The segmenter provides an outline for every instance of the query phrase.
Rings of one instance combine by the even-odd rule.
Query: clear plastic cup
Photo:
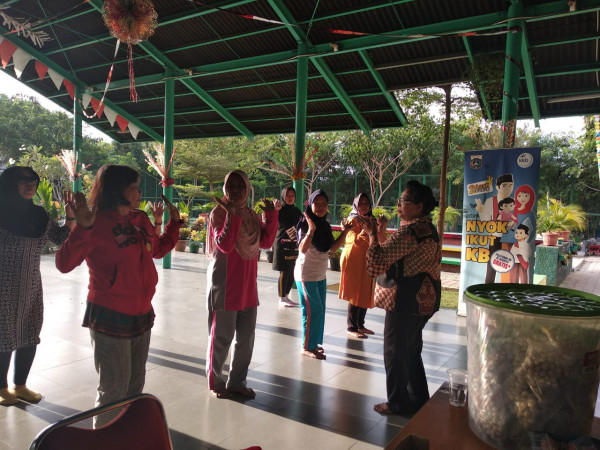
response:
[[[451,405],[457,407],[462,407],[466,406],[467,393],[468,387],[468,372],[460,369],[450,369],[447,371],[449,379],[449,400]]]

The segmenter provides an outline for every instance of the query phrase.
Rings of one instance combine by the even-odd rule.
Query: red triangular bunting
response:
[[[35,62],[35,69],[41,82],[43,79],[46,75],[48,71],[48,67],[44,64],[37,60]]]
[[[102,113],[105,107],[105,106],[103,103],[102,106],[99,111],[98,109],[100,102],[100,101],[93,97],[91,99],[91,103],[94,110],[97,114],[97,117],[100,118],[102,117]]]
[[[0,55],[3,67],[5,69],[17,48],[17,46],[5,38],[0,45]]]
[[[74,99],[74,86],[71,82],[64,78],[63,83],[71,98],[72,99]]]
[[[116,120],[119,127],[123,133],[125,132],[128,126],[129,122],[128,120],[124,118],[119,115],[117,115]]]

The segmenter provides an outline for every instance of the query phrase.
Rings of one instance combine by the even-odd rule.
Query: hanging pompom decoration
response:
[[[168,165],[168,167],[165,163],[165,152],[164,145],[160,146],[156,145],[156,159],[148,152],[150,151],[144,149],[143,152],[146,158],[146,162],[161,176],[161,186],[166,187],[173,185],[175,181],[173,178],[169,178],[168,176],[175,152],[174,148]]]
[[[135,83],[133,67],[133,60],[132,45],[137,44],[148,39],[152,36],[157,25],[157,15],[151,0],[104,0],[103,16],[104,21],[111,34],[120,41],[128,44],[128,65],[130,85],[130,96],[132,101],[136,102],[138,98],[135,88]]]
[[[61,151],[62,155],[57,155],[57,157],[63,166],[69,174],[70,181],[77,181],[81,174],[81,171],[85,170],[89,165],[85,165],[81,164],[80,171],[77,170],[78,162],[78,155],[74,150],[63,149]]]

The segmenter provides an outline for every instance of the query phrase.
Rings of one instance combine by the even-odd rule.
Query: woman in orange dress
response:
[[[347,325],[347,335],[362,339],[375,333],[365,327],[365,318],[367,309],[373,308],[374,280],[368,275],[366,267],[366,256],[369,245],[369,237],[354,218],[358,216],[373,217],[370,201],[366,193],[361,193],[353,200],[352,210],[348,217],[353,226],[346,236],[345,245],[341,259],[341,275],[339,291],[339,298],[348,301]],[[386,238],[387,219],[381,215],[378,221],[378,236],[380,241],[384,242]]]

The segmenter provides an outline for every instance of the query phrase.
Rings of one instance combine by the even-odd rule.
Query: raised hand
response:
[[[353,227],[353,225],[352,221],[345,218],[343,218],[341,223],[342,231],[350,231]]]
[[[309,217],[307,213],[305,211],[304,216],[308,225],[308,234],[310,234],[316,230],[316,226],[313,220]]]
[[[231,215],[239,215],[239,208],[233,204],[231,203],[225,203],[222,198],[220,200],[219,198],[215,196],[214,199],[225,211]]]
[[[155,221],[160,223],[162,220],[163,213],[165,208],[162,202],[149,202],[150,208],[151,206],[151,211]]]
[[[385,231],[387,230],[388,220],[383,214],[380,214],[377,221],[377,231],[380,232]]]
[[[65,200],[66,208],[70,208],[79,226],[86,228],[90,228],[93,226],[96,216],[96,207],[90,210],[86,201],[84,194],[80,192],[73,193],[71,192],[65,192]]]
[[[259,207],[263,212],[268,211],[278,210],[281,209],[281,203],[277,200],[272,201],[265,198],[261,199],[263,205],[259,205]],[[279,205],[279,207],[276,206]]]
[[[180,220],[180,217],[178,209],[162,194],[161,193],[161,198],[166,206],[170,216],[171,220],[178,221]],[[154,208],[153,210],[153,215],[154,213]]]
[[[353,218],[359,225],[365,233],[371,235],[374,231],[376,226],[376,222],[374,218],[368,217],[358,216]]]

